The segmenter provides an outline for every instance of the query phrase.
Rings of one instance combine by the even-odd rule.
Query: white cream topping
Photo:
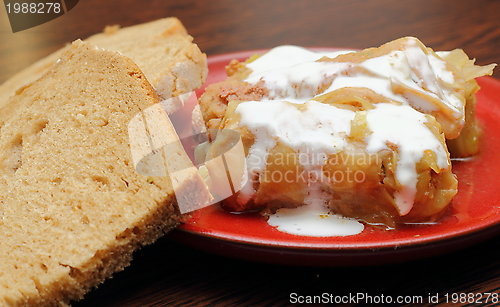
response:
[[[267,101],[253,101],[243,102],[238,105],[236,111],[241,117],[239,125],[244,126],[254,134],[256,140],[249,150],[247,157],[247,165],[251,179],[265,169],[268,152],[275,146],[278,140],[298,153],[300,163],[308,168],[308,172],[319,170],[326,162],[327,155],[342,150],[345,146],[346,142],[343,136],[350,133],[350,124],[355,115],[352,111],[341,109],[315,101],[309,101],[304,105],[305,111],[299,110],[298,105],[278,100],[271,100]],[[252,197],[254,192],[252,186],[253,181],[249,180],[246,186],[240,191],[241,201],[246,201]]]
[[[348,63],[322,62],[311,62],[300,63],[289,67],[283,67],[254,74],[245,80],[254,84],[263,79],[264,85],[269,91],[268,99],[283,99],[293,103],[299,104],[304,103],[314,96],[322,92],[321,87],[326,86],[339,74],[348,69],[351,65]]]
[[[423,111],[434,111],[437,107],[417,95],[397,95],[392,90],[392,82],[396,81],[426,95],[445,100],[445,104],[459,113],[459,100],[439,84],[453,84],[453,75],[447,71],[444,62],[432,54],[426,55],[419,47],[409,44],[408,48],[365,61],[360,64],[329,62],[313,62],[325,55],[333,57],[341,53],[328,54],[311,52],[303,48],[292,46],[277,47],[248,65],[253,71],[246,81],[254,84],[262,80],[270,92],[269,96],[258,102],[254,101],[240,103],[235,111],[241,116],[240,126],[246,126],[255,136],[255,142],[249,150],[247,164],[254,180],[258,180],[258,175],[265,169],[268,152],[280,141],[302,156],[305,152],[307,159],[299,159],[308,171],[321,175],[321,168],[326,162],[327,155],[343,150],[355,112],[310,100],[316,96],[344,87],[364,87],[403,104],[397,105],[382,103],[376,104],[376,108],[367,112],[368,129],[373,132],[366,140],[371,154],[387,148],[389,142],[398,146],[398,161],[396,177],[403,189],[394,195],[400,214],[405,215],[411,210],[416,192],[417,173],[416,166],[427,149],[436,153],[438,166],[445,169],[448,165],[448,156],[446,150],[427,127],[425,115],[412,108],[416,106]],[[282,231],[301,235],[318,236],[347,235],[357,234],[363,230],[363,225],[356,221],[330,214],[323,198],[318,196],[317,185],[311,184],[308,189],[307,205],[293,209],[279,209],[277,213],[269,216],[269,224]],[[240,200],[247,201],[255,194],[251,180],[240,192]],[[423,90],[424,83],[428,91]],[[417,68],[420,78],[415,72]]]
[[[376,153],[384,149],[389,149],[388,144],[390,143],[398,146],[398,161],[396,171],[396,178],[403,187],[402,191],[395,194],[395,200],[401,215],[405,215],[411,210],[416,192],[417,176],[416,164],[420,161],[426,150],[431,150],[436,154],[438,166],[443,169],[448,167],[448,158],[446,150],[441,143],[425,125],[427,121],[425,115],[406,105],[397,105],[383,103],[375,104],[376,108],[367,112],[367,119],[368,129],[373,133],[367,137],[367,150],[371,153]]]
[[[334,58],[341,54],[352,52],[353,51],[344,50],[332,52],[314,52],[302,47],[290,45],[282,45],[274,48],[261,56],[256,60],[248,64],[247,67],[253,70],[249,77],[252,78],[256,75],[264,72],[281,68],[286,68],[306,62],[313,62],[325,56],[327,57]]]
[[[419,79],[414,81],[418,85],[424,87],[429,91],[436,95],[443,103],[456,113],[463,113],[463,103],[455,96],[451,93],[454,88],[443,86],[439,80],[445,81],[443,83],[453,84],[454,80],[453,74],[449,71],[446,70],[446,63],[444,60],[437,58],[433,53],[425,54],[420,47],[416,46],[404,49],[405,54],[411,67],[417,68],[421,75]]]
[[[309,101],[304,104],[304,111],[299,110],[298,106],[285,101],[275,100],[263,101],[250,101],[241,103],[235,111],[241,116],[240,125],[247,127],[255,135],[258,140],[270,138],[281,142],[299,152],[320,153],[334,153],[344,148],[346,142],[342,134],[349,134],[351,121],[354,117],[355,113],[351,111],[335,107],[315,101]],[[266,151],[275,146],[275,141],[271,142],[255,143],[254,147],[266,144]]]
[[[339,215],[334,215],[330,213],[323,200],[321,204],[317,204],[309,202],[307,205],[296,208],[280,208],[276,213],[269,216],[268,224],[275,227],[280,231],[292,234],[304,236],[322,237],[337,236],[347,236],[361,233],[364,229],[364,225],[356,220],[343,217]]]
[[[269,98],[286,100],[295,103],[304,103],[312,93],[322,94],[316,90],[327,84],[333,82],[325,92],[329,92],[342,87],[365,87],[389,98],[412,106],[425,112],[437,111],[438,107],[417,95],[410,93],[404,95],[396,94],[392,91],[392,83],[396,81],[424,95],[438,99],[443,102],[443,107],[448,109],[457,119],[463,116],[464,108],[463,102],[453,94],[454,75],[446,67],[446,62],[432,53],[427,54],[417,45],[415,41],[409,40],[408,47],[401,51],[397,50],[385,55],[369,59],[359,64],[328,62],[314,62],[324,56],[335,57],[343,52],[323,53],[316,53],[300,47],[292,46],[279,46],[247,65],[253,71],[245,81],[254,84],[262,80],[270,92]],[[364,69],[369,73],[357,71],[356,66]],[[420,76],[415,75],[414,69],[418,71]]]
[[[295,208],[279,208],[276,213],[268,215],[268,224],[275,227],[280,231],[292,234],[304,236],[324,237],[333,236],[347,236],[361,233],[364,229],[364,225],[357,220],[344,217],[343,216],[331,213],[327,205],[327,201],[331,196],[326,192],[322,191],[319,185],[309,181],[308,194],[304,202],[306,205]],[[316,178],[321,175],[321,164],[319,167],[309,168],[311,172],[316,174]]]
[[[428,59],[434,73],[435,72],[439,78],[440,79],[446,83],[450,85],[454,83],[454,76],[452,72],[446,69],[446,66],[445,61],[434,56],[428,55]],[[445,52],[441,52],[437,55],[439,56],[443,55],[444,57],[447,53]]]

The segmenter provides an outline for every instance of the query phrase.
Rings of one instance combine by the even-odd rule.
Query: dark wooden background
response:
[[[108,24],[130,25],[169,16],[179,17],[201,49],[209,55],[250,49],[267,48],[283,44],[361,48],[376,46],[399,37],[409,35],[418,37],[427,45],[437,50],[463,49],[480,64],[500,63],[500,0],[459,1],[435,0],[431,1],[399,0],[305,1],[285,0],[233,1],[156,0],[152,1],[126,0],[81,0],[79,4],[66,15],[38,27],[12,34],[4,8],[0,8],[0,83],[30,64],[75,39],[83,38],[100,31]],[[351,268],[311,268],[280,266],[245,261],[213,255],[180,245],[171,241],[167,237],[137,253],[133,265],[105,283],[74,306],[288,306],[290,293],[294,292],[303,295],[320,295],[324,292],[339,295],[362,293],[373,295],[427,295],[461,292],[500,292],[500,240],[495,238],[464,250],[429,259],[400,264]],[[500,77],[500,68],[493,76]]]
[[[118,24],[126,26],[168,16],[179,17],[202,50],[210,55],[249,49],[267,48],[283,44],[294,44],[306,46],[327,46],[361,48],[376,46],[399,37],[410,35],[418,37],[427,45],[439,50],[462,48],[472,57],[478,58],[478,64],[500,63],[500,1],[492,0],[464,1],[442,0],[425,1],[409,0],[365,0],[343,1],[312,0],[308,1],[285,0],[236,1],[154,0],[150,1],[128,0],[81,0],[77,6],[67,14],[55,20],[35,28],[12,34],[5,11],[0,8],[0,82],[41,57],[50,53],[68,42],[78,38],[83,38],[100,31],[108,24]]]

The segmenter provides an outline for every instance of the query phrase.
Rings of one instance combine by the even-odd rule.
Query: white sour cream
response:
[[[411,108],[420,103],[421,110],[430,110],[437,107],[427,103],[420,98],[405,97],[392,92],[392,82],[396,80],[411,88],[440,99],[455,112],[461,112],[460,101],[445,87],[439,87],[436,82],[453,84],[453,74],[447,71],[443,60],[431,54],[427,55],[419,48],[410,42],[407,49],[365,61],[360,64],[328,62],[314,62],[324,56],[333,57],[346,52],[316,53],[300,47],[292,46],[277,47],[246,66],[253,70],[246,81],[253,84],[263,81],[270,94],[261,101],[251,101],[240,103],[235,111],[241,116],[240,125],[248,128],[255,135],[255,142],[249,150],[247,162],[249,172],[255,179],[265,169],[268,152],[280,141],[298,153],[309,155],[307,159],[299,159],[308,171],[321,175],[321,168],[326,162],[327,155],[343,150],[350,132],[351,121],[357,113],[311,100],[316,96],[344,87],[364,87],[403,104],[397,105],[382,103],[376,104],[376,108],[367,112],[368,129],[373,133],[366,138],[368,152],[374,153],[387,148],[388,142],[398,146],[397,178],[403,189],[394,195],[400,214],[405,215],[411,210],[416,192],[417,173],[416,166],[427,149],[436,153],[439,167],[446,168],[449,162],[447,151],[427,127],[425,115]],[[360,222],[329,213],[324,199],[317,185],[310,183],[304,207],[290,209],[280,209],[269,217],[268,223],[281,231],[294,234],[320,237],[353,235],[362,232],[364,227]],[[251,180],[239,193],[243,200],[249,200],[254,194]],[[422,88],[423,82],[413,71],[414,65],[422,69],[427,91]]]
[[[364,229],[364,225],[356,220],[343,217],[339,215],[333,215],[329,213],[327,207],[322,210],[312,208],[310,204],[295,208],[280,208],[276,213],[269,216],[268,224],[275,227],[280,231],[296,235],[318,237],[341,236],[347,236],[361,233]]]
[[[395,194],[395,199],[400,215],[406,215],[412,209],[414,198],[416,193],[417,175],[416,165],[422,158],[426,150],[431,150],[436,153],[438,166],[443,169],[448,167],[448,158],[447,151],[425,124],[427,120],[424,114],[419,112],[408,106],[404,105],[397,105],[381,103],[376,105],[375,109],[369,110],[367,114],[368,129],[373,133],[367,137],[367,150],[372,154],[384,149],[389,149],[388,143],[397,145],[399,153],[396,171],[396,178],[403,187],[403,190]]]
[[[348,218],[330,213],[325,201],[327,197],[326,193],[319,190],[317,186],[312,186],[305,201],[306,205],[296,208],[279,208],[276,213],[269,215],[268,224],[276,228],[280,231],[296,235],[318,237],[341,236],[347,236],[359,234],[364,230],[364,225],[357,220]]]
[[[333,52],[314,52],[302,47],[290,45],[282,45],[274,48],[261,56],[256,60],[246,65],[248,68],[252,69],[252,73],[248,77],[252,78],[255,76],[264,72],[282,68],[287,68],[306,62],[313,62],[325,56],[327,57],[334,58],[341,54],[345,54],[353,51],[344,50]]]

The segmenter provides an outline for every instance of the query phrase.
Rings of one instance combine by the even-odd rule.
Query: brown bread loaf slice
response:
[[[179,218],[175,195],[169,177],[147,177],[137,173],[132,162],[127,126],[133,116],[160,101],[154,90],[138,67],[128,58],[118,53],[99,49],[88,43],[75,41],[57,63],[42,77],[19,92],[0,111],[0,234],[0,306],[64,306],[72,300],[80,299],[86,292],[129,264],[132,252],[143,245],[151,243],[165,232],[176,226]],[[195,201],[204,195],[197,177],[185,178],[184,186],[189,189],[201,188],[199,196],[195,191],[189,195]],[[181,156],[171,157],[173,163],[185,163]]]
[[[96,34],[84,40],[102,48],[119,52],[130,58],[138,65],[157,92],[158,96],[163,100],[194,90],[202,85],[208,73],[205,54],[200,51],[197,45],[192,42],[193,38],[189,35],[180,21],[174,17],[160,19],[146,23],[120,29],[118,26],[111,26],[106,28],[103,33]],[[67,46],[40,60],[12,77],[0,86],[0,108],[5,104],[9,97],[13,96],[17,90],[41,77],[57,60],[69,46]]]

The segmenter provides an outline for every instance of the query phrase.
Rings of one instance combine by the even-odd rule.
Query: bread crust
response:
[[[66,306],[73,300],[81,299],[84,294],[118,271],[129,265],[134,250],[151,243],[178,224],[180,216],[171,180],[167,176],[151,178],[137,173],[131,157],[127,124],[138,113],[158,103],[159,98],[145,76],[133,61],[119,53],[101,49],[89,43],[78,41],[67,47],[60,60],[39,79],[21,90],[9,100],[0,113],[0,229],[2,235],[0,273],[0,306]],[[197,182],[195,176],[185,179],[184,187]],[[194,192],[192,201],[198,201]]]
[[[206,54],[202,53],[196,44],[192,43],[193,38],[187,34],[186,30],[180,21],[174,17],[169,17],[129,27],[109,26],[101,33],[90,36],[84,40],[102,48],[119,52],[129,57],[139,66],[162,100],[168,99],[175,96],[192,91],[203,84],[208,74]],[[18,90],[40,78],[70,47],[67,45],[46,57],[26,68],[9,79],[0,86],[0,109],[6,104],[8,99],[14,95]]]

